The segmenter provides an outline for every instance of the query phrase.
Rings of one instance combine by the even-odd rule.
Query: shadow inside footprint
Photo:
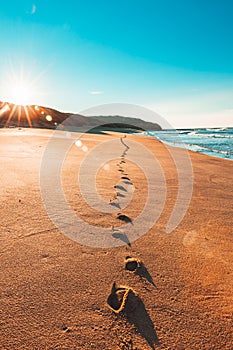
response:
[[[136,259],[129,257],[127,257],[125,261],[125,269],[132,272],[132,271],[136,271],[138,267],[139,261]]]
[[[110,202],[109,204],[112,206],[117,207],[115,208],[121,209],[120,204],[115,202]]]
[[[129,185],[133,185],[133,183],[127,180],[125,180],[121,182],[125,183],[123,184]]]
[[[122,191],[127,192],[127,190],[125,189],[126,188],[120,185],[115,185],[114,188]]]
[[[120,314],[132,312],[137,306],[139,301],[139,297],[138,296],[132,288],[125,286],[119,286],[117,287],[115,281],[112,286],[111,292],[109,296],[108,295],[107,303],[110,309],[116,314]]]
[[[123,214],[121,214],[117,216],[118,219],[127,223],[129,223],[133,224],[133,222],[131,218]]]
[[[117,192],[116,194],[118,198],[119,197],[125,198],[125,195],[120,193],[121,192]]]
[[[126,176],[122,176],[121,179],[127,180],[130,181],[130,178]]]

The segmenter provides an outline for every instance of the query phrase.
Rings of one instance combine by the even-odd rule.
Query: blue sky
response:
[[[9,0],[1,4],[0,17],[0,41],[1,45],[0,66],[0,100],[12,100],[19,91],[15,91],[13,87],[18,85],[25,93],[28,103],[50,106],[63,111],[78,112],[96,105],[113,102],[138,104],[150,108],[164,117],[173,127],[220,126],[233,125],[233,27],[232,22],[233,4],[231,0],[215,1],[185,0],[129,0],[107,1],[103,0],[51,1]]]

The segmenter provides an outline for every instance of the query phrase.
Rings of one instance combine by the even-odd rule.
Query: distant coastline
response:
[[[73,131],[81,131],[85,130],[90,131],[93,129],[100,129],[112,131],[120,130],[122,132],[133,130],[143,131],[144,130],[163,130],[159,124],[145,121],[139,118],[131,118],[118,115],[111,115],[105,116],[101,115],[89,116],[88,117],[78,114],[67,113],[61,112],[51,108],[36,105],[22,106],[17,105],[6,102],[0,102],[0,127],[27,127],[51,129],[55,129],[59,127],[62,129]]]

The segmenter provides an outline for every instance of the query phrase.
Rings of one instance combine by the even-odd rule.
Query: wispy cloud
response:
[[[32,7],[31,12],[30,12],[32,15],[36,13],[37,8],[35,4],[33,4]]]
[[[100,95],[105,93],[102,91],[90,91],[89,94],[96,95]]]

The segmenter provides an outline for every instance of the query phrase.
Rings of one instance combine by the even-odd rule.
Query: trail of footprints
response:
[[[119,163],[117,163],[118,171],[122,174],[121,179],[119,183],[114,186],[115,191],[116,191],[112,199],[110,199],[109,203],[114,206],[120,209],[121,209],[121,203],[125,198],[125,200],[130,199],[130,195],[132,195],[133,188],[133,184],[125,170],[126,162],[125,158],[126,158],[127,153],[130,148],[123,140],[126,136],[120,138],[121,143],[124,145],[125,149],[121,155],[120,158],[121,159]],[[118,219],[125,222],[125,223],[129,223],[133,224],[133,222],[131,218],[119,212],[117,216]],[[116,237],[116,233],[114,237],[116,238],[120,238],[121,237]],[[126,243],[130,245],[130,244],[131,243],[127,242]],[[112,229],[113,229],[114,232],[114,226]]]

